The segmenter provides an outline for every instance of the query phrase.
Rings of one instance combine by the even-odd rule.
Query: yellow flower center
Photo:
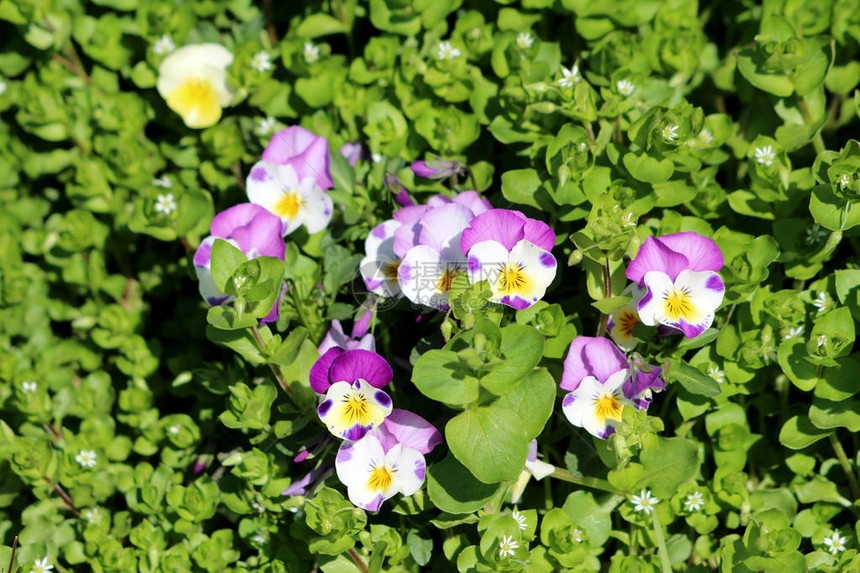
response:
[[[343,416],[349,422],[345,425],[351,426],[356,424],[365,425],[369,423],[368,416],[370,408],[367,400],[363,394],[359,392],[352,392],[343,398],[344,405],[343,412]]]
[[[382,268],[382,271],[386,281],[391,282],[397,282],[398,278],[398,270],[400,265],[402,261],[398,260],[390,263],[385,263]]]
[[[621,420],[622,405],[616,396],[612,393],[602,393],[597,396],[594,401],[595,405],[595,410],[598,418],[605,421],[606,419]]]
[[[167,105],[180,115],[188,127],[199,128],[208,127],[215,124],[220,119],[222,112],[214,89],[208,80],[196,78],[187,80],[172,90],[167,98]]]
[[[673,288],[664,294],[665,313],[672,321],[677,322],[682,319],[691,322],[690,317],[694,314],[695,309],[690,298],[690,294],[689,289],[683,288]]]
[[[635,326],[640,322],[636,313],[629,309],[625,309],[619,313],[616,321],[618,330],[624,337],[628,338],[632,336]]]
[[[441,277],[437,283],[437,291],[444,294],[449,292],[452,284],[457,275],[460,273],[459,269],[453,268],[449,268],[444,271]]]
[[[373,468],[367,483],[368,489],[375,491],[382,492],[388,489],[393,482],[395,470],[391,467],[383,464]]]
[[[289,191],[279,198],[272,211],[277,215],[282,218],[294,219],[300,210],[304,205],[304,201],[300,195],[294,191]]]
[[[498,285],[498,291],[503,295],[509,295],[517,292],[521,292],[527,289],[528,281],[521,263],[508,263],[500,266]]]

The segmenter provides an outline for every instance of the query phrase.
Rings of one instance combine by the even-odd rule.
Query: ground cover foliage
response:
[[[13,571],[327,571],[858,571],[860,367],[853,347],[860,313],[860,145],[856,140],[860,102],[860,0],[413,0],[262,2],[247,0],[0,0],[0,567]],[[373,229],[419,204],[468,213],[474,230],[487,200],[555,233],[537,259],[553,272],[531,302],[504,298],[522,276],[502,265],[506,291],[463,270],[444,275],[444,300],[425,301],[404,286],[401,298],[366,280],[382,247],[365,241]],[[250,251],[239,232],[217,233],[212,218],[257,197],[257,184],[291,160],[265,155],[299,124],[322,143],[307,194],[271,208],[287,220],[313,200],[320,210],[274,238],[274,252]],[[717,273],[718,307],[702,330],[673,330],[659,313],[634,318],[646,308],[656,275],[630,275],[647,244],[671,258],[674,249],[650,237],[695,236],[714,241],[721,266],[701,269],[692,255],[666,281],[690,272]],[[410,449],[421,476],[378,503],[361,498],[350,459],[389,434],[400,440],[384,457]],[[634,393],[600,402],[602,427],[572,409],[586,386],[609,388],[576,344],[610,345],[626,380],[660,374]],[[196,44],[219,44],[221,63],[205,72],[223,81],[202,114],[190,92],[172,92],[164,60]],[[364,388],[372,384],[385,415],[344,441],[323,397]],[[318,349],[324,339],[368,368],[340,381]],[[395,432],[405,409],[439,429],[418,446]],[[197,290],[201,279],[229,298],[210,307]],[[392,367],[367,366],[371,349]],[[372,478],[391,486],[391,467]]]

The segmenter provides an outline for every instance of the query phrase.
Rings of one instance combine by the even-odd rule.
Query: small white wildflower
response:
[[[165,215],[169,215],[177,209],[177,203],[173,194],[171,192],[166,194],[159,194],[156,199],[154,210],[158,213]]]
[[[527,520],[525,516],[517,510],[513,510],[511,516],[517,523],[518,527],[522,530],[527,529]]]
[[[578,528],[574,528],[571,533],[571,540],[576,543],[582,543],[584,539],[584,533]]]
[[[636,225],[636,221],[634,221],[634,214],[631,212],[626,212],[621,218],[622,223],[626,226],[630,226],[635,227]]]
[[[153,43],[153,48],[154,52],[158,55],[165,55],[174,50],[176,46],[170,36],[165,34],[160,38]]]
[[[172,183],[168,176],[164,175],[163,177],[152,179],[152,185],[158,187],[167,189],[172,188]]]
[[[556,81],[560,86],[568,88],[573,87],[574,84],[579,82],[581,78],[577,63],[569,70],[563,67],[561,71],[563,76],[563,77]]]
[[[256,134],[262,136],[267,136],[271,134],[275,129],[275,119],[270,116],[259,119],[255,128]]]
[[[25,381],[21,383],[21,389],[23,393],[35,393],[38,388],[37,382],[33,381]]]
[[[802,335],[804,331],[804,326],[802,325],[789,328],[785,335],[784,334],[784,339],[788,339],[798,337]]]
[[[765,363],[772,363],[777,361],[777,353],[776,348],[772,345],[763,345],[761,351],[762,357]]]
[[[846,549],[845,543],[847,542],[847,537],[841,537],[837,531],[833,531],[831,537],[825,537],[822,541],[830,553],[834,555],[843,551]]]
[[[632,496],[630,503],[634,505],[634,510],[638,512],[644,512],[647,514],[653,513],[654,507],[660,500],[651,494],[650,490],[642,489],[639,495]]]
[[[661,133],[662,137],[667,141],[673,141],[677,139],[679,126],[672,124],[667,124],[662,128]]]
[[[173,435],[175,435],[179,433],[181,429],[179,425],[173,425],[168,428],[168,432]]]
[[[102,521],[102,517],[99,511],[95,508],[91,508],[83,512],[82,516],[88,523],[93,524],[97,524]]]
[[[251,503],[251,506],[259,513],[264,513],[266,510],[265,506],[260,503],[255,501]]]
[[[816,340],[816,343],[818,348],[822,348],[824,346],[828,343],[828,338],[826,335],[822,334],[823,335],[818,336]]]
[[[378,153],[373,153],[372,152],[371,157],[373,163],[380,163],[382,160],[382,155]]]
[[[840,188],[844,189],[846,187],[850,185],[850,179],[848,173],[843,173],[845,174],[842,174],[839,180],[839,184]]]
[[[705,503],[703,494],[699,491],[694,491],[686,496],[686,498],[683,504],[686,511],[691,512],[697,512],[703,507]]]
[[[629,96],[633,94],[635,90],[635,85],[630,81],[626,79],[618,81],[616,85],[617,90],[620,94],[625,96]]]
[[[704,145],[710,145],[713,141],[714,138],[712,134],[707,128],[701,130],[698,137],[706,144]]]
[[[241,275],[239,276],[235,276],[233,279],[234,285],[237,290],[241,289],[247,281],[247,277]]]
[[[827,308],[829,301],[829,297],[826,292],[822,291],[817,296],[813,301],[813,306],[820,312]]]
[[[251,541],[259,545],[265,544],[268,540],[268,534],[262,531],[258,531],[251,539]]]
[[[588,149],[588,145],[584,142],[581,142],[579,145],[579,150],[580,152],[584,152]]]
[[[766,167],[770,167],[775,159],[775,153],[772,146],[768,145],[767,146],[756,148],[754,152],[754,155],[757,162],[766,166]]]
[[[820,225],[816,223],[811,226],[806,232],[806,235],[804,239],[804,243],[809,246],[812,246],[822,241],[827,235],[829,232]]]
[[[510,557],[515,554],[515,550],[519,548],[518,542],[515,541],[512,536],[502,536],[499,545],[499,553],[500,557]]]
[[[534,42],[534,39],[532,35],[526,32],[522,32],[517,35],[516,42],[517,47],[523,50],[531,48]]]
[[[320,55],[320,51],[319,47],[310,42],[305,42],[303,49],[303,57],[307,63],[314,63],[319,59]]]
[[[92,450],[80,450],[78,454],[75,456],[75,460],[81,467],[94,468],[97,464],[96,458],[97,456],[96,452]]]
[[[251,66],[256,70],[261,73],[272,70],[273,67],[270,54],[264,51],[260,51],[254,55],[251,61]]]
[[[48,560],[46,556],[45,558],[34,561],[33,567],[30,571],[30,573],[46,573],[53,570],[53,565],[48,564]]]
[[[457,48],[453,47],[450,41],[443,41],[438,44],[436,49],[437,51],[437,60],[453,60],[461,55],[461,51]]]
[[[712,378],[719,383],[725,382],[725,375],[724,371],[719,368],[715,365],[711,365],[708,369],[708,375]]]
[[[0,79],[0,95],[2,95],[7,89],[7,84],[4,80]]]

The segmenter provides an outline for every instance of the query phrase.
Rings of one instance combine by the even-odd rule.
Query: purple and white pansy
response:
[[[550,251],[555,243],[555,234],[549,226],[542,222],[529,218],[517,211],[502,209],[493,209],[480,214],[471,221],[468,228],[463,231],[460,244],[462,254],[467,257],[468,276],[472,284],[484,280],[488,281],[492,290],[491,300],[519,309],[527,308],[542,298],[556,274],[558,264]]]
[[[565,363],[560,388],[571,391],[563,399],[562,408],[565,415],[572,424],[583,428],[600,439],[606,439],[615,431],[615,427],[621,420],[623,405],[629,405],[639,409],[646,409],[650,402],[652,390],[662,390],[666,384],[659,378],[661,368],[638,364],[634,368],[617,347],[607,338],[577,337],[571,344]]]
[[[357,506],[370,511],[377,511],[383,502],[398,493],[409,496],[419,490],[425,479],[426,467],[424,456],[443,440],[438,430],[420,416],[406,410],[394,409],[382,423],[357,442],[342,442],[337,455],[335,465],[337,476],[347,487],[348,499]]]
[[[299,182],[311,177],[320,189],[327,190],[334,186],[330,173],[330,153],[328,140],[300,126],[292,126],[274,133],[262,155],[262,159],[273,164],[284,165],[289,165],[296,174]]]
[[[346,335],[339,320],[333,320],[329,330],[317,349],[321,356],[330,349],[336,347],[345,350],[361,349],[375,352],[376,347],[376,343],[374,335],[368,332],[368,326],[373,315],[373,310],[366,309],[363,315],[359,319],[354,322],[350,335]]]
[[[390,383],[393,377],[392,369],[386,360],[374,352],[362,349],[344,350],[337,346],[326,351],[310,369],[310,383],[313,390],[325,396],[317,409],[318,416],[334,436],[349,440],[359,440],[372,429],[380,425],[392,410],[392,401],[389,395],[380,389]]]
[[[638,312],[642,323],[650,326],[663,325],[681,330],[688,339],[699,336],[711,326],[715,312],[722,302],[725,291],[724,282],[717,272],[723,267],[723,255],[714,241],[694,232],[683,232],[657,237],[648,237],[626,270],[627,278],[645,288],[646,292],[638,303]]]
[[[211,276],[211,252],[214,242],[218,239],[225,240],[240,250],[250,259],[262,256],[276,257],[284,261],[285,253],[285,245],[281,232],[281,223],[279,219],[260,206],[250,203],[243,203],[230,208],[215,216],[210,225],[210,235],[201,242],[193,257],[194,268],[198,278],[200,294],[210,305],[220,305],[233,298],[217,288]]]
[[[246,191],[250,201],[263,207],[280,218],[283,227],[282,234],[286,235],[292,233],[301,226],[305,226],[309,234],[320,232],[326,228],[332,217],[333,209],[333,201],[317,183],[317,179],[312,176],[301,177],[291,164],[276,164],[263,159],[252,167],[246,181]]]
[[[394,250],[395,238],[395,232],[403,225],[394,218],[383,222],[372,229],[365,241],[365,255],[360,264],[360,269],[365,285],[370,292],[385,297],[401,297],[401,292],[398,280],[398,269],[401,263],[401,259]]]

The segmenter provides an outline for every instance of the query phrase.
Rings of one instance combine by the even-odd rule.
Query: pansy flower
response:
[[[457,203],[451,203],[437,207],[429,208],[421,214],[418,222],[408,228],[411,233],[408,239],[418,243],[406,252],[398,269],[398,279],[402,293],[414,303],[443,310],[448,308],[448,299],[452,283],[456,276],[465,271],[465,259],[459,248],[461,234],[473,218],[471,209]],[[395,233],[395,248],[399,237]]]
[[[289,165],[295,172],[299,181],[303,181],[307,178],[313,178],[320,189],[325,190],[330,189],[333,185],[330,173],[330,153],[328,140],[300,126],[292,126],[274,133],[262,155],[263,160],[280,165]]]
[[[385,297],[399,297],[401,292],[398,280],[398,269],[401,263],[401,259],[394,250],[395,238],[395,232],[401,227],[401,223],[394,219],[390,219],[373,228],[365,241],[365,255],[359,266],[365,285],[370,292]]]
[[[392,412],[392,401],[388,394],[379,389],[389,384],[393,377],[393,372],[387,361],[376,353],[361,349],[347,350],[335,347],[325,352],[310,369],[310,384],[314,391],[325,396],[317,409],[318,416],[333,435],[349,440],[359,440],[368,432],[379,425]]]
[[[285,260],[285,245],[281,232],[281,223],[279,219],[260,206],[250,203],[243,203],[227,209],[214,217],[210,226],[210,236],[203,240],[194,255],[193,260],[195,271],[198,277],[200,294],[210,305],[220,305],[232,298],[217,288],[211,276],[211,250],[216,239],[223,239],[235,246],[250,259],[260,256],[269,256]]]
[[[633,332],[636,326],[641,323],[638,312],[638,304],[645,293],[644,289],[635,284],[631,284],[622,292],[622,296],[631,296],[631,302],[617,309],[609,316],[607,326],[607,331],[609,335],[619,348],[627,352],[633,350],[638,343],[637,339],[633,336]]]
[[[611,341],[605,338],[577,337],[571,344],[565,363],[560,388],[571,391],[563,399],[562,406],[564,414],[573,425],[582,427],[595,436],[605,439],[611,435],[621,418],[623,406],[628,405],[641,409],[648,408],[651,389],[662,390],[666,385],[659,377],[661,369],[653,366],[641,365],[631,366],[625,357]]]
[[[368,324],[374,312],[367,310],[361,318],[355,322],[349,336],[346,335],[339,320],[333,320],[330,328],[317,350],[322,355],[330,349],[336,347],[344,350],[361,349],[375,352],[376,344],[374,335],[367,332]]]
[[[333,211],[333,201],[317,183],[317,179],[312,176],[300,177],[299,173],[289,164],[275,164],[264,159],[256,163],[251,169],[246,182],[246,191],[250,201],[263,207],[281,219],[284,235],[290,234],[303,224],[311,235],[326,228],[331,219]]]
[[[638,312],[643,324],[651,326],[660,324],[681,330],[687,338],[693,338],[700,335],[711,326],[715,312],[722,302],[725,290],[724,282],[717,272],[723,267],[723,255],[714,241],[694,232],[683,232],[655,238],[648,237],[626,270],[626,278],[646,288],[646,293],[638,304]]]
[[[428,422],[414,413],[395,408],[381,425],[356,442],[345,442],[341,445],[336,458],[336,472],[338,477],[347,487],[348,498],[357,506],[372,511],[377,511],[383,502],[398,493],[408,496],[414,494],[424,482],[426,471],[425,455],[442,441],[441,434]]]
[[[555,240],[555,234],[549,226],[515,211],[500,209],[492,209],[476,217],[463,232],[460,245],[462,253],[467,256],[468,273],[471,284],[487,279],[492,290],[491,301],[502,303],[517,309],[527,308],[542,298],[547,288],[556,275],[557,265],[556,259],[550,252]]]
[[[161,62],[156,88],[171,109],[180,115],[187,126],[193,128],[203,128],[211,126],[218,122],[222,114],[222,108],[229,106],[232,102],[234,96],[227,84],[227,69],[233,61],[233,56],[224,46],[214,43],[208,43],[183,46],[171,53]]]
[[[464,167],[461,162],[453,160],[446,160],[439,158],[435,158],[427,161],[415,161],[410,166],[413,172],[417,175],[421,177],[433,179],[445,179],[453,175],[458,175],[463,172]]]

